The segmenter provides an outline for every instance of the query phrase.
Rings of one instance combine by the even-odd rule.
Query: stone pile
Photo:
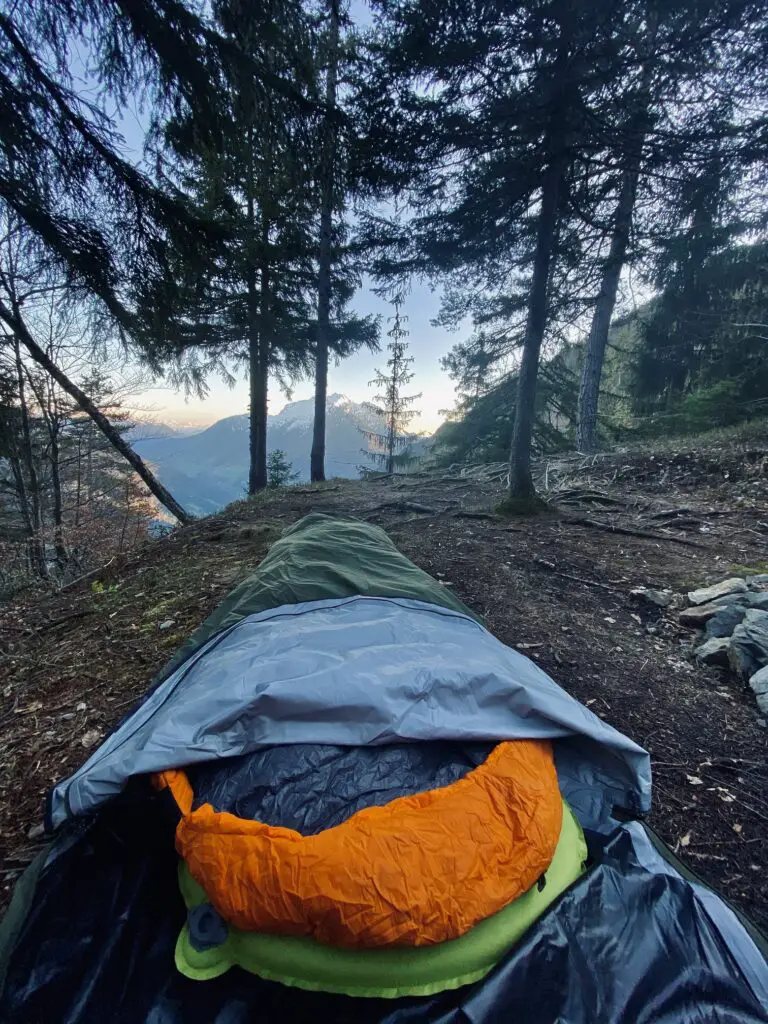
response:
[[[692,591],[687,594],[688,606],[679,612],[679,620],[684,626],[703,630],[703,641],[696,646],[694,655],[700,663],[726,666],[741,680],[748,684],[755,693],[759,709],[764,715],[768,715],[768,573],[744,577],[728,578],[712,586]]]

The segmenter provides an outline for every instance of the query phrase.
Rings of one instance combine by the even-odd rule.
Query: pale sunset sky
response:
[[[412,368],[414,378],[407,393],[422,393],[422,397],[415,405],[422,415],[413,421],[414,429],[432,432],[442,420],[438,411],[451,408],[456,400],[453,383],[440,367],[439,359],[469,331],[454,333],[432,326],[430,322],[439,309],[439,295],[426,287],[415,283],[401,310],[408,318],[410,355],[415,359]],[[219,378],[211,377],[209,396],[203,401],[185,398],[184,394],[165,387],[154,388],[141,396],[141,409],[151,411],[153,420],[178,425],[206,425],[224,417],[248,412],[248,381],[241,371],[237,384],[232,389]],[[362,288],[354,298],[350,306],[360,314],[380,314],[382,318],[382,350],[376,354],[364,350],[337,365],[330,365],[328,391],[341,393],[358,402],[369,400],[375,390],[367,386],[377,367],[386,370],[386,331],[390,326],[385,320],[394,313],[391,304],[378,298],[369,288]],[[271,379],[270,414],[278,413],[287,401],[275,381]],[[293,401],[313,396],[313,381],[304,381],[297,384],[292,395]]]

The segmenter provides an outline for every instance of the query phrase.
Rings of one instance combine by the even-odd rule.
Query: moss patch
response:
[[[758,575],[768,573],[768,560],[757,562],[750,566],[735,564],[729,565],[729,572],[741,576]]]

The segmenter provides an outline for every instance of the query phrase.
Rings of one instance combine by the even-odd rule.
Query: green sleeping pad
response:
[[[542,885],[538,884],[497,913],[479,923],[461,937],[432,946],[371,949],[336,948],[320,944],[312,939],[243,931],[217,921],[225,934],[219,942],[215,933],[203,949],[193,946],[189,926],[184,924],[175,951],[176,966],[183,975],[196,980],[212,979],[236,965],[265,979],[308,990],[344,994],[352,996],[396,998],[409,995],[428,995],[472,983],[485,976],[557,897],[583,873],[587,851],[581,826],[564,800],[563,826],[555,853]],[[207,906],[206,894],[189,873],[183,860],[179,869],[180,889],[190,915]]]

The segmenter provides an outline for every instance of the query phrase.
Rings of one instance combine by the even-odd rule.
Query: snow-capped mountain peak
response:
[[[201,432],[187,437],[172,436],[152,438],[137,442],[140,453],[156,467],[160,477],[183,505],[196,514],[207,514],[242,496],[247,483],[249,459],[249,414],[241,414],[220,420]],[[358,477],[361,464],[368,462],[363,450],[369,445],[363,432],[382,433],[385,428],[382,419],[363,403],[359,403],[340,393],[331,393],[327,400],[325,476]],[[269,451],[282,450],[301,480],[308,480],[314,416],[314,400],[310,398],[287,404],[279,413],[269,416],[267,438]]]
[[[314,419],[314,398],[301,400],[287,403],[279,413],[269,416],[270,424],[286,429],[300,429],[312,424]],[[335,409],[346,411],[351,408],[355,408],[356,403],[351,402],[347,396],[339,393],[335,393],[328,396],[326,402],[327,411],[330,412]]]

